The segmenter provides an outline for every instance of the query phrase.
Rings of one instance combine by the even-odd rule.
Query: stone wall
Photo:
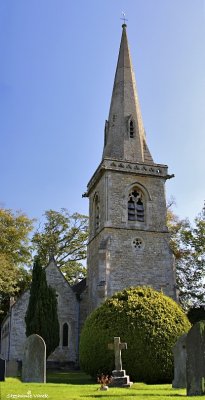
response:
[[[49,357],[49,361],[73,362],[75,363],[77,359],[78,345],[78,302],[73,291],[61,272],[52,261],[46,269],[46,275],[48,284],[56,290],[58,302],[58,316],[60,327],[60,341],[59,345],[53,353]],[[11,308],[10,314],[4,321],[2,328],[2,354],[6,359],[15,360],[21,360],[22,358],[24,345],[26,337],[25,332],[26,328],[24,319],[28,305],[29,297],[29,290],[23,294]],[[64,347],[62,341],[63,331],[62,333],[64,323],[68,323],[68,346]],[[10,322],[10,332],[8,335],[3,336],[3,330]],[[10,342],[9,339],[9,335],[10,334]]]
[[[80,302],[79,301],[80,311],[80,318],[79,316],[80,323],[79,328],[79,332],[81,332],[81,330],[86,319],[88,315],[88,289],[86,286],[86,288],[81,295]]]
[[[77,356],[78,343],[77,339],[78,333],[78,302],[74,293],[72,289],[66,280],[61,272],[57,267],[52,261],[46,269],[47,282],[55,289],[57,293],[58,305],[58,316],[60,327],[60,343],[57,349],[51,355],[48,360],[57,361],[69,361],[76,362]],[[64,347],[62,341],[63,332],[62,331],[64,322],[68,324],[69,330],[68,334],[69,338],[68,343],[68,347]]]
[[[143,285],[150,286],[157,290],[161,290],[167,295],[176,299],[174,258],[169,246],[169,235],[166,224],[166,206],[164,185],[166,178],[167,166],[152,165],[152,167],[136,164],[138,168],[150,168],[150,173],[135,173],[127,170],[128,163],[124,162],[125,171],[116,170],[116,161],[115,166],[104,171],[98,172],[100,178],[96,180],[90,190],[90,217],[91,230],[88,251],[88,271],[89,305],[90,311],[115,292],[131,286]],[[145,212],[144,221],[128,221],[128,198],[130,190],[135,187],[139,188],[143,194]],[[99,228],[96,231],[93,208],[93,199],[96,193],[98,194],[100,209],[100,217]]]
[[[167,166],[161,166],[161,174],[152,173],[148,174],[144,173],[140,174],[133,171],[127,171],[127,166],[132,165],[129,163],[120,163],[124,166],[122,172],[118,169],[114,168],[105,169],[101,178],[95,182],[90,192],[90,239],[95,236],[94,209],[94,199],[97,192],[100,205],[100,228],[107,226],[117,227],[121,228],[132,227],[137,229],[141,229],[159,231],[167,231],[166,220],[166,216],[165,183]],[[145,220],[142,224],[138,221],[131,223],[127,217],[127,205],[129,193],[132,187],[138,187],[143,194],[145,201]],[[148,166],[144,166],[144,168],[149,168]],[[153,169],[152,165],[149,169]],[[96,175],[100,175],[99,171]]]
[[[11,360],[21,360],[22,358],[23,353],[24,349],[24,345],[26,338],[25,332],[26,330],[25,319],[25,315],[27,310],[29,299],[29,291],[26,291],[17,301],[11,308],[10,311],[11,318],[10,333],[10,348],[8,352],[8,359]]]

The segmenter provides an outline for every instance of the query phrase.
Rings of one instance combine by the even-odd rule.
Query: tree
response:
[[[183,246],[185,256],[177,261],[177,269],[178,283],[181,289],[180,297],[181,301],[186,309],[189,309],[191,307],[197,307],[205,303],[205,233],[205,209],[203,208],[202,212],[195,218],[194,225],[188,229],[181,231],[181,238]]]
[[[0,323],[9,309],[10,297],[20,293],[27,288],[30,277],[30,273],[24,268],[31,263],[31,247],[29,235],[33,228],[33,220],[29,219],[26,215],[21,212],[13,212],[12,210],[0,208]]]
[[[186,256],[187,252],[183,245],[183,232],[186,230],[190,230],[191,226],[189,220],[187,219],[181,219],[174,213],[172,209],[168,207],[167,210],[167,225],[169,230],[170,236],[170,246],[172,250],[176,260],[182,259]]]
[[[10,263],[8,258],[7,258],[5,254],[1,254],[0,252],[0,293],[13,293],[15,290],[15,284],[17,277],[17,270],[12,263]]]
[[[4,255],[0,254],[0,324],[7,313],[9,309],[10,303],[10,298],[18,294],[18,296],[28,288],[30,283],[31,277],[30,271],[28,271],[21,266],[17,268],[10,262],[8,260]]]
[[[180,220],[172,211],[168,209],[168,225],[171,236],[170,244],[175,256],[176,261],[177,284],[179,291],[179,300],[185,310],[187,310],[191,307],[197,307],[205,303],[205,280],[204,282],[205,274],[205,209],[203,208],[202,212],[196,217],[193,226],[190,223],[188,219],[184,220]]]
[[[86,247],[88,236],[88,217],[77,213],[70,215],[68,211],[64,207],[60,212],[49,210],[45,212],[45,222],[42,229],[41,226],[35,233],[32,239],[33,244],[38,254],[43,265],[47,265],[51,255],[55,257],[56,262],[70,283],[72,283],[78,278],[84,278],[86,269],[82,262],[86,257]]]
[[[119,336],[122,342],[127,342],[127,349],[123,356],[123,367],[132,380],[149,383],[155,383],[170,382],[173,377],[173,358],[172,347],[180,336],[189,330],[190,324],[185,314],[179,305],[173,300],[162,293],[154,290],[148,287],[133,287],[117,293],[107,300],[99,307],[92,312],[85,321],[81,334],[80,343],[80,359],[81,369],[93,376],[100,374],[110,374],[114,368],[114,356],[113,352],[107,350],[108,343],[113,342],[113,336]]]
[[[13,212],[12,210],[0,208],[0,254],[4,256],[10,264],[11,262],[16,266],[23,265],[27,265],[31,263],[31,247],[29,235],[33,228],[33,224],[34,220],[29,219],[26,215],[21,212]]]
[[[39,334],[44,340],[46,344],[46,353],[47,357],[52,353],[59,344],[59,325],[57,311],[57,304],[56,293],[54,289],[47,285],[46,277],[45,268],[42,267],[39,257],[36,257],[34,263],[32,275],[32,282],[30,290],[30,295],[28,307],[25,318],[26,326],[26,335],[29,336],[32,334]]]

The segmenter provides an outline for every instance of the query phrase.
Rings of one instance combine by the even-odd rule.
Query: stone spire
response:
[[[126,24],[122,24],[122,36],[121,41],[113,89],[109,115],[109,119],[105,124],[105,141],[103,155],[103,159],[108,158],[132,162],[147,163],[153,163],[153,160],[147,146],[138,97],[137,93],[134,73],[129,49],[126,30]]]

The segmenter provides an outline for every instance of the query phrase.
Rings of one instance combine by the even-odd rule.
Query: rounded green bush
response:
[[[127,342],[127,350],[122,350],[122,366],[130,376],[133,381],[152,383],[172,382],[173,376],[173,362],[172,347],[180,336],[189,330],[191,326],[184,312],[175,301],[161,293],[147,287],[138,287],[123,290],[107,300],[86,319],[81,335],[80,344],[80,364],[82,369],[93,377],[100,373],[110,373],[114,368],[114,352],[108,349],[108,344],[113,342],[114,337],[119,336],[122,342]]]

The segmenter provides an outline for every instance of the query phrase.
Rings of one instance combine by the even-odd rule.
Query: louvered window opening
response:
[[[130,139],[131,138],[135,137],[134,136],[134,124],[132,120],[131,119],[129,126]]]
[[[144,206],[141,192],[137,190],[133,190],[129,195],[128,206],[128,220],[131,221],[137,221],[144,222]]]
[[[97,203],[96,208],[96,215],[95,219],[96,229],[99,229],[100,219],[100,213],[99,206]]]

